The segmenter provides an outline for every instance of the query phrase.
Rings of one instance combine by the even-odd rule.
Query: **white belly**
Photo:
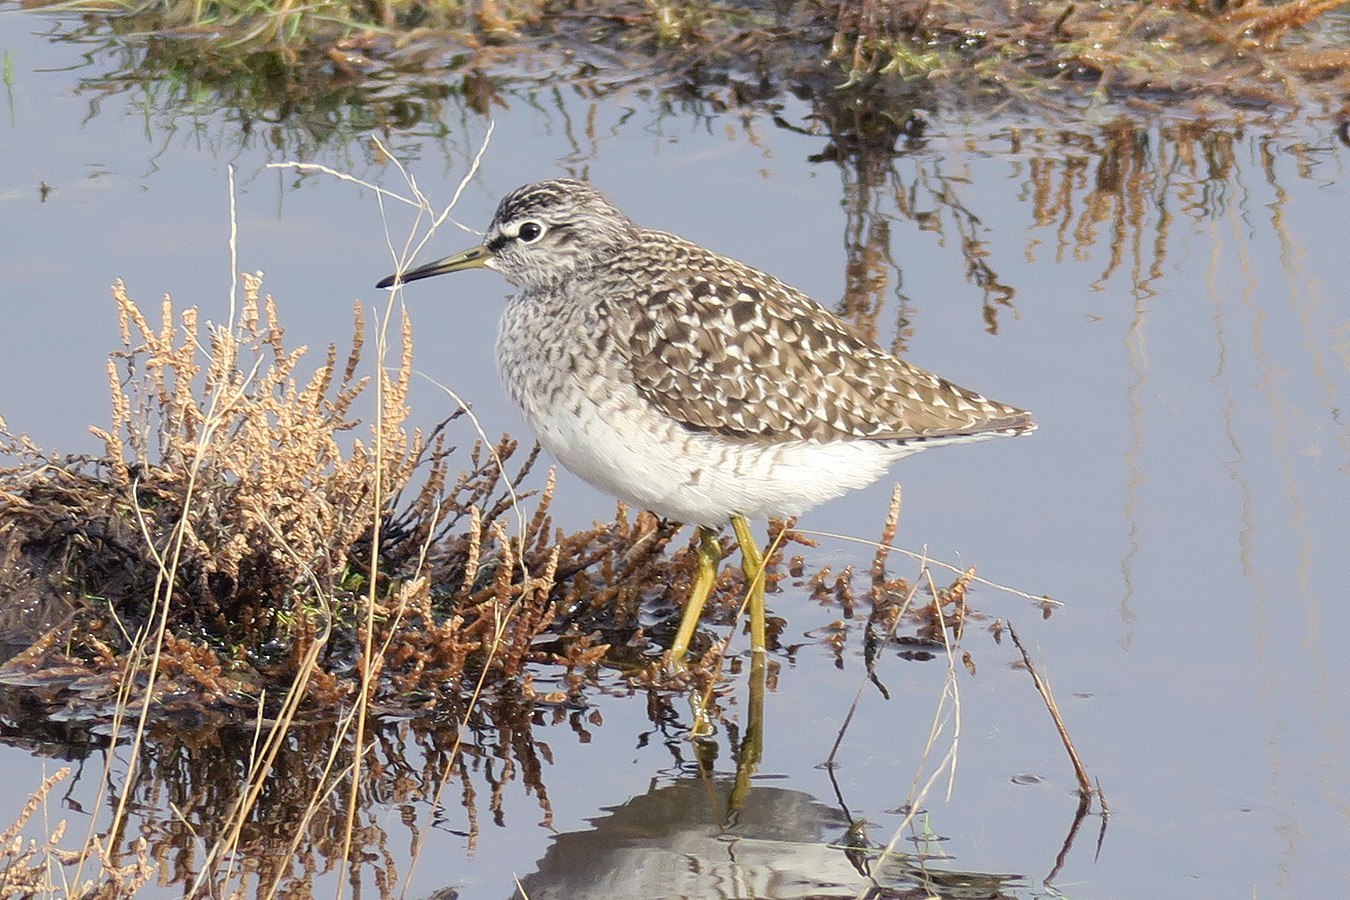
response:
[[[889,463],[913,450],[867,442],[794,442],[775,444],[733,442],[715,435],[692,431],[666,420],[642,404],[630,387],[598,403],[578,390],[570,393],[569,403],[546,406],[525,401],[521,411],[542,445],[568,469],[597,488],[635,506],[684,523],[724,525],[734,512],[754,519],[795,516],[846,491],[868,485],[884,474]]]

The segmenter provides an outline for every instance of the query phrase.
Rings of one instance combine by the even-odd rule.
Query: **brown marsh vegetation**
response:
[[[103,89],[158,80],[154,88],[191,107],[208,91],[220,106],[239,109],[244,121],[279,122],[299,113],[328,119],[330,128],[407,128],[452,94],[483,115],[499,102],[502,82],[577,80],[598,72],[696,94],[730,84],[740,105],[762,105],[787,93],[868,104],[903,122],[910,109],[1017,106],[1055,115],[1121,101],[1148,115],[1207,115],[1220,118],[1282,117],[1302,107],[1344,119],[1350,109],[1350,56],[1340,0],[1172,0],[1124,3],[988,3],[965,0],[806,0],[771,5],[713,0],[575,0],[563,4],[544,0],[401,0],[378,3],[163,3],[140,0],[36,0],[34,8],[83,13],[77,20],[58,20],[58,31],[82,44],[106,43],[127,53],[122,70],[103,81]]]
[[[482,811],[499,817],[504,786],[518,778],[550,816],[541,753],[531,730],[552,720],[581,733],[603,721],[586,699],[593,691],[646,693],[654,721],[678,721],[670,703],[693,689],[716,720],[726,712],[718,677],[727,642],[703,643],[700,661],[681,676],[666,675],[661,648],[695,568],[692,546],[675,541],[675,526],[621,509],[615,520],[575,534],[553,529],[548,512],[553,483],[510,438],[485,442],[462,410],[426,435],[406,427],[413,340],[408,320],[387,314],[372,325],[359,307],[350,349],[327,348],[310,373],[305,348],[287,348],[277,309],[258,276],[245,274],[233,324],[213,325],[164,297],[154,322],[119,281],[112,292],[124,344],[108,361],[113,421],[94,431],[106,445],[101,457],[62,457],[4,430],[6,464],[0,473],[0,580],[8,660],[0,669],[0,711],[23,742],[80,754],[121,746],[124,761],[105,763],[102,793],[111,821],[93,815],[82,849],[67,849],[72,837],[63,823],[37,844],[16,837],[68,769],[41,786],[10,836],[7,884],[27,891],[88,896],[129,896],[151,879],[215,893],[254,881],[262,892],[302,890],[347,859],[354,877],[391,889],[399,877],[372,797],[461,807],[471,847]],[[964,628],[967,574],[914,609],[906,581],[889,577],[879,550],[867,590],[855,594],[853,571],[806,573],[799,557],[784,568],[782,546],[801,539],[779,525],[771,579],[808,578],[818,602],[837,604],[847,618],[866,603],[869,659],[905,625],[913,652],[942,652],[945,627]],[[711,611],[721,625],[735,620],[744,588],[738,568],[726,568]],[[392,365],[378,367],[376,391],[360,373],[370,332],[382,360],[392,331]],[[363,428],[354,412],[365,393],[375,393],[373,424]]]

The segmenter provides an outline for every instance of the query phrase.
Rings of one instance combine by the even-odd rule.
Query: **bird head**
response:
[[[486,232],[483,244],[379,282],[380,288],[471,268],[486,267],[499,272],[515,285],[528,289],[546,289],[609,257],[636,238],[638,227],[602,194],[581,181],[559,179],[535,183],[516,189],[502,200]]]

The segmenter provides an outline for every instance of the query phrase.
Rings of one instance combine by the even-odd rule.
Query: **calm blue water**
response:
[[[1091,817],[1053,883],[1070,897],[1323,895],[1350,881],[1350,703],[1344,690],[1346,533],[1350,532],[1350,342],[1347,153],[1326,123],[1205,129],[1164,124],[937,119],[922,142],[892,160],[810,162],[829,138],[779,127],[765,114],[693,114],[642,88],[620,89],[598,100],[565,80],[556,89],[518,90],[492,111],[496,132],[455,217],[481,230],[501,195],[521,183],[563,173],[588,177],[641,223],[677,232],[777,274],[831,305],[843,297],[850,242],[871,247],[882,341],[901,335],[909,358],[960,383],[1034,410],[1042,429],[1034,437],[923,454],[895,468],[904,493],[899,543],[1064,605],[1046,620],[1027,599],[980,587],[971,600],[989,619],[970,623],[965,640],[978,674],[960,668],[959,760],[949,799],[942,778],[923,804],[951,869],[1027,876],[1009,890],[1029,895],[1054,867],[1076,806],[1073,772],[1014,649],[988,632],[994,616],[1013,622],[1050,679],[1083,761],[1103,786],[1113,814],[1099,856]],[[0,8],[0,50],[13,59],[14,83],[0,111],[0,416],[45,447],[94,452],[86,425],[106,421],[105,355],[119,341],[107,285],[120,276],[145,305],[167,292],[217,321],[227,315],[230,280],[228,166],[236,167],[240,269],[265,271],[293,345],[348,341],[353,299],[384,308],[373,282],[393,269],[373,194],[330,178],[264,168],[292,156],[205,101],[192,112],[161,108],[141,94],[78,87],[108,61],[42,37],[48,20]],[[840,616],[794,588],[770,599],[799,650],[782,668],[765,707],[765,755],[737,845],[716,827],[725,783],[690,790],[682,740],[655,736],[642,696],[604,698],[585,740],[568,726],[534,728],[546,748],[547,807],[513,780],[470,851],[456,797],[434,819],[425,801],[408,803],[426,842],[406,895],[509,896],[519,876],[532,896],[633,895],[793,896],[804,884],[792,860],[848,897],[863,884],[840,851],[822,848],[852,820],[867,819],[873,841],[888,841],[917,772],[930,773],[952,741],[952,716],[927,763],[922,758],[947,666],[884,654],[877,667],[891,699],[868,687],[839,752],[838,792],[820,767],[864,678],[859,624],[838,659],[817,637]],[[471,401],[487,432],[525,433],[496,380],[490,343],[507,285],[492,273],[476,271],[408,289],[420,371]],[[446,203],[487,131],[487,121],[447,103],[444,134],[387,133],[432,200]],[[808,514],[802,528],[872,538],[880,531],[893,479]],[[305,156],[401,191],[400,175],[364,139],[305,148]],[[0,823],[10,821],[51,762],[18,747],[5,750]],[[563,473],[554,510],[565,526],[611,516],[612,502]],[[810,565],[867,565],[867,548],[826,538]],[[411,398],[419,422],[437,422],[452,402],[428,379]],[[397,805],[375,813],[399,861],[412,842]],[[85,776],[80,810],[52,809],[82,835],[96,777]],[[444,226],[425,258],[468,246],[474,236]],[[784,100],[781,119],[810,131],[808,106]],[[401,244],[411,216],[391,207],[388,233]],[[558,860],[599,859],[580,875]],[[1013,296],[985,292],[990,272]],[[735,770],[723,741],[716,769]]]

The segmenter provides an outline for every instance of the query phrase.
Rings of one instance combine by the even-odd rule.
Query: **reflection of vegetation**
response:
[[[921,112],[877,111],[866,104],[817,98],[806,127],[777,118],[779,126],[803,133],[823,132],[829,143],[812,159],[837,165],[844,188],[846,265],[844,293],[836,311],[869,336],[893,334],[894,348],[902,352],[912,335],[916,303],[903,288],[906,261],[894,251],[895,222],[902,222],[958,253],[968,282],[978,291],[986,330],[995,334],[1022,287],[1000,275],[992,259],[997,237],[983,219],[1009,204],[1009,196],[971,189],[980,177],[965,160],[1004,159],[1021,184],[1015,198],[1026,204],[1031,224],[1022,256],[1030,262],[1049,248],[1056,262],[1089,259],[1097,246],[1107,250],[1098,283],[1123,274],[1144,294],[1161,275],[1176,219],[1211,220],[1233,207],[1247,190],[1239,183],[1239,155],[1247,153],[1260,160],[1265,180],[1278,184],[1277,160],[1288,156],[1300,178],[1323,179],[1319,161],[1333,159],[1336,149],[1332,136],[1310,140],[1280,132],[1244,136],[1242,130],[1205,120],[1147,123],[1122,115],[1098,127],[1076,126],[1032,128],[1003,124],[975,133],[931,126]],[[897,320],[893,329],[878,327],[889,301]]]
[[[895,107],[892,101],[881,103],[840,95],[817,97],[811,119],[823,125],[830,141],[812,161],[835,163],[840,170],[846,202],[845,248],[847,255],[844,293],[836,311],[860,331],[878,340],[880,319],[890,291],[899,303],[891,350],[903,353],[912,334],[913,303],[903,289],[903,264],[892,255],[892,220],[905,219],[943,244],[954,236],[964,263],[967,280],[982,292],[982,316],[991,335],[998,331],[1000,311],[1013,308],[1014,289],[1003,283],[989,262],[986,229],[963,195],[968,174],[948,171],[949,161],[928,151],[927,118],[914,106]],[[781,127],[812,133],[780,119]]]
[[[222,114],[227,121],[214,151],[227,159],[249,145],[269,148],[280,156],[315,157],[321,149],[348,154],[355,138],[377,129],[420,130],[436,136],[444,132],[447,102],[453,111],[467,107],[484,111],[492,96],[484,96],[481,73],[467,72],[461,77],[448,77],[463,66],[463,58],[440,58],[443,69],[437,78],[401,79],[361,67],[359,52],[313,57],[275,48],[243,48],[199,38],[145,38],[137,32],[135,19],[87,20],[66,30],[62,39],[85,46],[85,55],[106,70],[84,75],[78,89],[90,98],[90,115],[97,114],[107,95],[125,92],[135,96],[147,119],[169,136],[186,125],[200,136],[202,123]]]
[[[531,796],[545,827],[554,823],[548,784],[552,757],[549,745],[565,739],[588,744],[606,723],[600,709],[542,704],[508,688],[472,703],[449,696],[432,715],[370,725],[352,828],[358,852],[344,858],[349,779],[356,759],[354,736],[329,716],[292,724],[267,773],[257,775],[258,743],[252,727],[175,727],[153,729],[146,735],[141,764],[126,787],[132,812],[123,825],[90,847],[83,874],[109,897],[130,896],[149,876],[197,896],[229,896],[231,885],[256,884],[258,896],[326,895],[323,884],[341,880],[384,897],[398,896],[413,867],[454,870],[420,854],[443,860],[449,835],[455,848],[473,852],[485,827],[506,825],[513,793]],[[882,870],[878,848],[863,842],[846,851],[834,846],[848,823],[844,815],[799,792],[745,784],[747,746],[760,724],[722,697],[712,708],[721,736],[690,744],[675,693],[648,692],[645,711],[653,729],[640,737],[663,745],[681,776],[666,787],[656,778],[651,790],[597,821],[594,829],[560,837],[531,879],[542,886],[565,880],[569,866],[604,867],[624,846],[609,826],[656,835],[686,836],[707,846],[683,848],[707,852],[712,865],[725,855],[728,839],[747,839],[736,866],[751,879],[768,877],[805,853],[851,881],[871,870],[884,883],[903,884],[958,876],[914,868],[907,854],[890,854]],[[86,800],[91,790],[105,807],[83,810],[92,815],[115,811],[118,791],[84,783],[98,770],[91,762],[115,754],[108,740],[34,714],[25,692],[0,689],[3,737],[39,753],[79,761],[74,783],[61,786],[68,796]],[[16,845],[9,861],[11,880],[41,893],[80,862],[80,854],[60,849],[81,838],[82,828],[52,824],[50,839],[28,848]],[[627,848],[657,856],[671,848],[640,839]],[[722,752],[736,768],[736,777],[719,773],[716,758]],[[570,851],[579,845],[605,849],[581,857]],[[613,878],[630,878],[627,868],[614,868]],[[232,813],[245,805],[250,812],[241,820]]]
[[[1161,278],[1171,233],[1177,219],[1215,220],[1242,199],[1237,155],[1244,151],[1240,133],[1205,122],[1177,122],[1151,126],[1120,118],[1093,132],[1012,130],[1007,133],[1013,154],[1026,160],[1024,196],[1029,200],[1032,229],[1025,256],[1033,258],[1042,242],[1036,232],[1051,231],[1054,260],[1087,259],[1093,247],[1103,245],[1109,254],[1098,281],[1105,282],[1126,268],[1134,288],[1147,292],[1149,284]],[[1300,161],[1298,172],[1304,178],[1317,178],[1315,161],[1322,151],[1295,139],[1286,148]],[[1267,135],[1256,137],[1255,155],[1261,160],[1266,178],[1277,184],[1274,145],[1283,138]]]
[[[95,857],[104,870],[102,896],[127,896],[136,868],[119,875],[113,861],[153,861],[162,879],[200,896],[226,896],[231,882],[259,884],[264,897],[275,889],[292,896],[312,893],[315,879],[342,866],[348,792],[341,784],[353,772],[355,742],[351,733],[329,718],[293,725],[252,800],[258,744],[252,728],[154,730],[142,751],[142,762],[127,789],[135,814],[122,839],[114,834]],[[445,704],[436,717],[374,727],[366,738],[366,757],[354,827],[360,852],[351,857],[348,873],[354,883],[377,887],[381,896],[397,896],[407,837],[388,833],[389,807],[402,809],[403,823],[415,839],[423,827],[450,828],[472,852],[485,817],[501,823],[505,790],[516,779],[535,797],[546,821],[553,815],[543,779],[547,750],[535,737],[538,709],[519,695],[502,694],[466,708],[457,701]],[[0,709],[29,747],[68,756],[100,753],[87,745],[81,750],[9,692],[0,693]],[[32,861],[74,866],[79,854],[61,853],[62,835],[57,828],[49,845],[10,863],[11,874],[27,861],[35,888],[56,873]],[[581,740],[602,721],[597,713],[558,709],[554,725],[569,725]],[[93,767],[83,764],[69,791],[74,794]],[[252,810],[242,822],[231,814],[247,802]],[[221,844],[235,848],[229,857],[214,852]],[[115,790],[99,798],[114,808]]]

